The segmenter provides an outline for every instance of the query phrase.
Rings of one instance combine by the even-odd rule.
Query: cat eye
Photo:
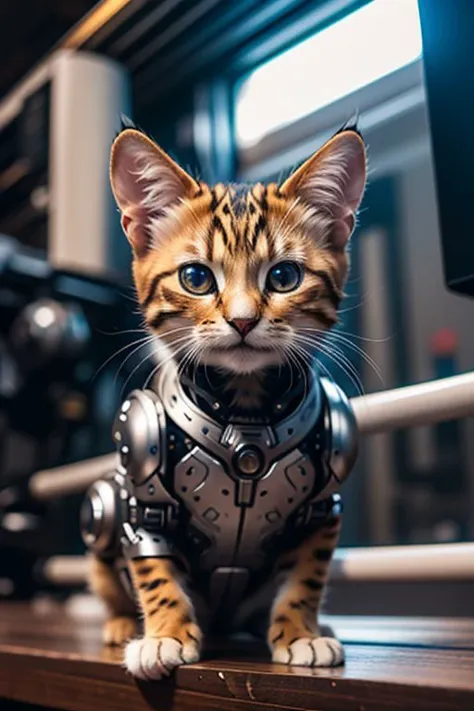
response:
[[[205,265],[198,263],[184,265],[179,272],[179,276],[181,284],[186,291],[196,295],[206,295],[216,291],[216,284],[214,276],[211,270]]]
[[[269,271],[267,275],[266,286],[267,290],[282,293],[293,291],[298,287],[302,279],[302,269],[300,265],[294,262],[287,261],[285,262],[281,262],[273,266]]]

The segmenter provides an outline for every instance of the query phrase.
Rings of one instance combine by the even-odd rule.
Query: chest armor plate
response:
[[[117,555],[121,547],[128,558],[169,556],[182,553],[198,574],[202,573],[213,587],[227,589],[231,579],[244,589],[250,576],[271,566],[279,552],[295,537],[303,535],[323,520],[331,509],[331,498],[351,470],[357,451],[357,430],[350,405],[340,389],[332,383],[315,378],[311,381],[305,398],[291,414],[272,426],[234,423],[222,424],[201,410],[183,389],[173,368],[163,369],[157,392],[139,391],[131,394],[119,410],[113,433],[119,455],[118,472],[106,482],[98,483],[89,494],[83,533],[87,545],[100,553]]]

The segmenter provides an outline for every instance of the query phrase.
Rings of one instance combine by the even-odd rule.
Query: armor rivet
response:
[[[277,403],[275,406],[276,410],[280,410],[282,409],[282,405],[281,403]]]
[[[129,410],[131,406],[131,402],[128,400],[126,400],[123,404],[121,410],[122,408],[122,412],[125,413]]]
[[[120,421],[125,422],[127,421],[127,416],[123,413],[119,415],[119,417]]]
[[[114,437],[115,441],[120,442],[122,438],[121,433],[118,431],[117,430],[114,434]]]
[[[157,446],[155,445],[154,445],[150,447],[150,454],[152,455],[156,455],[158,450]]]
[[[221,405],[217,402],[214,402],[212,406],[213,410],[217,411],[218,409],[219,411],[220,406]]]
[[[148,487],[148,493],[151,495],[153,495],[155,491],[155,488],[153,484],[150,484]]]
[[[121,447],[121,453],[125,455],[129,453],[129,447],[126,445],[125,445]]]
[[[250,448],[246,448],[241,450],[237,457],[237,465],[239,469],[243,474],[251,475],[257,473],[260,468],[261,464],[261,460],[258,452]]]

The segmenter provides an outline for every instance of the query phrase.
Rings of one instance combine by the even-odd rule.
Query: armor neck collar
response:
[[[310,381],[314,376],[307,372],[295,374],[289,367],[267,369],[256,385],[260,390],[259,405],[245,407],[245,404],[235,404],[235,390],[228,387],[230,375],[216,369],[199,367],[186,369],[180,376],[180,383],[194,403],[205,413],[215,419],[222,422],[273,424],[286,417],[300,405],[305,396]]]
[[[239,448],[245,443],[259,446],[262,462],[262,471],[267,469],[272,461],[296,447],[308,434],[313,428],[321,415],[324,399],[320,380],[313,372],[307,371],[308,379],[297,405],[288,409],[286,413],[276,421],[270,423],[241,421],[216,417],[220,406],[216,408],[211,405],[212,415],[204,411],[200,404],[196,403],[188,389],[183,385],[176,363],[170,361],[161,369],[157,382],[157,393],[167,415],[181,431],[211,454],[230,463]]]

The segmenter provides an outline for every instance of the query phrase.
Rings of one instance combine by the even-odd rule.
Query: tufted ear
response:
[[[283,194],[299,199],[309,209],[306,216],[309,227],[312,223],[319,233],[323,232],[329,245],[335,249],[344,249],[355,226],[356,214],[364,193],[366,181],[366,153],[364,143],[359,133],[352,128],[342,130],[333,137],[286,180],[280,189]]]
[[[161,149],[143,133],[135,129],[128,128],[119,134],[112,145],[110,164],[110,177],[113,194],[121,213],[122,226],[136,255],[141,256],[147,252],[160,230],[160,225],[164,219],[184,198],[192,196],[199,189],[194,179],[183,170]]]

